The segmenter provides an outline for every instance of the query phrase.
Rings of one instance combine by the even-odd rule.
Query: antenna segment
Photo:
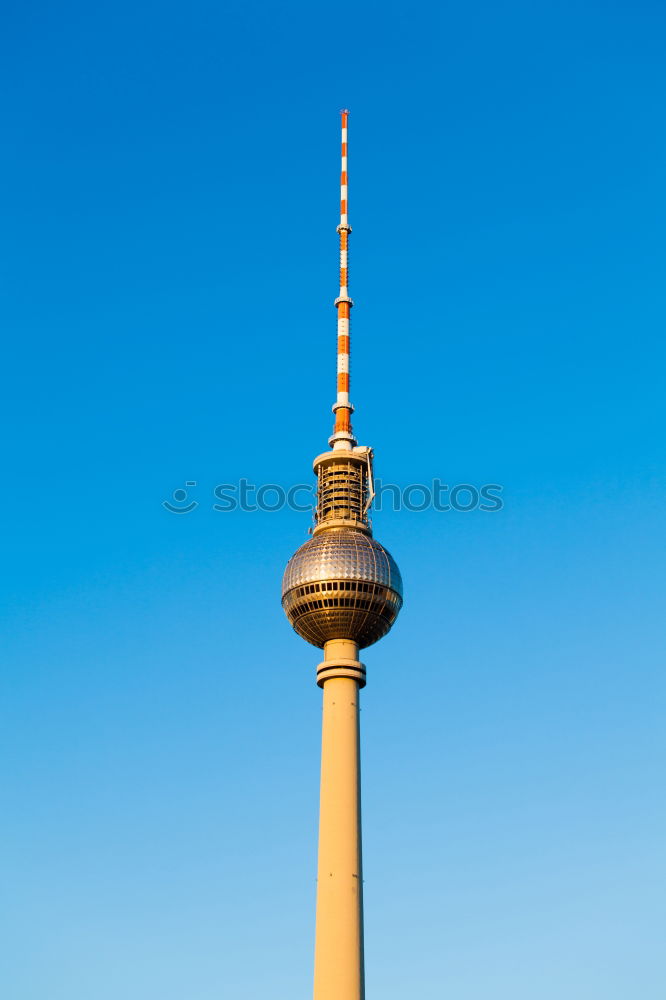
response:
[[[341,113],[341,139],[340,223],[337,228],[340,246],[340,282],[339,295],[335,302],[337,311],[337,397],[333,409],[335,416],[334,433],[328,442],[334,450],[350,450],[356,443],[351,426],[351,414],[354,409],[349,399],[350,321],[350,314],[353,303],[348,290],[348,238],[352,230],[348,220],[348,169],[347,165],[348,131],[348,110],[344,109]]]

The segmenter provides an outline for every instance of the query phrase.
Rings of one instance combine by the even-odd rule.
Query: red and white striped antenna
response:
[[[351,449],[356,443],[351,426],[351,414],[354,409],[349,399],[350,323],[350,314],[353,302],[349,295],[348,284],[348,238],[352,230],[348,220],[348,110],[342,109],[341,114],[342,139],[341,152],[340,208],[340,222],[337,228],[340,246],[340,282],[339,295],[335,302],[337,310],[337,397],[333,409],[335,416],[334,432],[329,442],[334,449]]]

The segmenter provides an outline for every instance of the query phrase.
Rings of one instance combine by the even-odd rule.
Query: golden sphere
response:
[[[329,639],[349,639],[363,648],[375,643],[390,630],[402,606],[402,579],[396,563],[388,551],[364,531],[347,528],[332,528],[318,532],[298,549],[287,564],[282,583],[282,606],[296,632],[313,645],[322,648]]]

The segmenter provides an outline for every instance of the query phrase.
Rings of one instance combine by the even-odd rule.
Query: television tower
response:
[[[335,422],[329,450],[317,456],[313,464],[318,483],[313,535],[294,553],[285,570],[282,586],[282,606],[296,632],[313,645],[324,649],[324,658],[317,668],[317,683],[323,690],[323,714],[314,987],[314,1000],[364,1000],[364,977],[359,736],[359,692],[366,684],[366,668],[359,660],[359,650],[376,642],[390,630],[402,605],[402,583],[399,569],[388,551],[373,538],[368,513],[373,497],[373,453],[370,447],[358,446],[351,427],[352,406],[349,396],[350,313],[353,304],[348,287],[348,245],[351,228],[348,221],[347,138],[348,111],[343,110],[340,222],[337,228],[340,244],[340,288],[337,300],[337,398],[333,407]]]

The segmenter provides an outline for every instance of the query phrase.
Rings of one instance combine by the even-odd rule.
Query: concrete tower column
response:
[[[314,1000],[364,1000],[364,987],[362,873],[360,795],[359,689],[365,684],[365,669],[358,659],[358,646],[354,641],[330,640],[324,646],[324,661],[317,670],[317,682],[323,689],[322,747],[314,986]]]

